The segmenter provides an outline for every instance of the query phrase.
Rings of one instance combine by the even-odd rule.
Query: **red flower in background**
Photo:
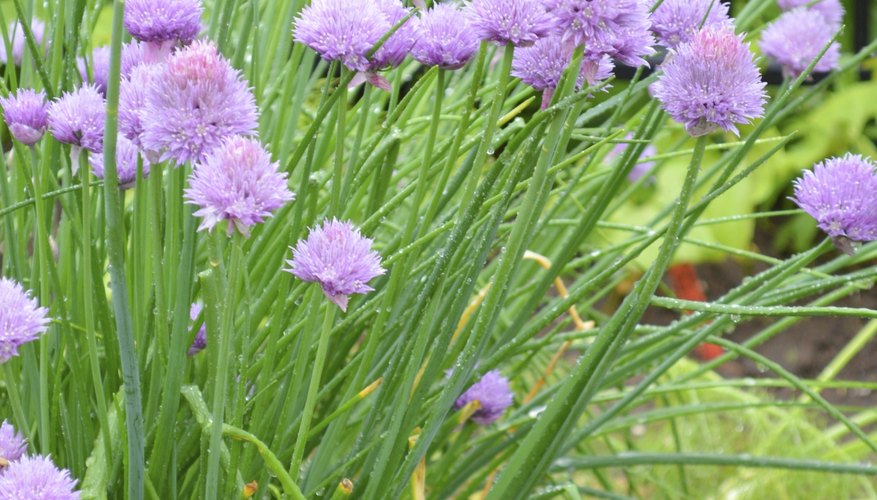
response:
[[[679,263],[670,267],[667,272],[669,283],[677,298],[685,300],[698,301],[706,301],[707,299],[702,286],[698,278],[695,266],[689,263]],[[701,361],[709,361],[718,357],[724,353],[724,349],[718,345],[710,343],[702,343],[694,349],[693,354]],[[686,311],[685,314],[691,314],[693,311]]]

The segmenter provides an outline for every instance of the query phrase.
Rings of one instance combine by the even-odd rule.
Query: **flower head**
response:
[[[104,99],[97,88],[92,85],[85,85],[72,92],[64,93],[59,99],[51,104],[48,111],[49,121],[49,127],[53,136],[59,141],[94,152],[102,152],[103,145],[104,125],[106,110]]]
[[[556,28],[556,22],[546,11],[542,3],[536,0],[473,0],[468,4],[466,12],[475,31],[482,39],[495,42],[503,45],[510,44],[517,46],[523,46],[532,45],[536,40],[553,32]]]
[[[211,42],[199,41],[173,54],[152,81],[146,92],[145,104],[141,116],[143,131],[141,143],[146,150],[163,151],[162,160],[172,159],[179,165],[189,162],[203,161],[208,153],[225,139],[235,135],[256,135],[258,113],[253,95],[239,72],[222,56]]]
[[[687,43],[680,45],[671,59],[664,64],[664,73],[653,86],[654,93],[674,120],[684,124],[689,134],[693,136],[705,135],[719,128],[738,134],[736,123],[747,123],[752,119],[762,115],[765,101],[764,86],[748,45],[729,29],[704,28]]]
[[[123,45],[121,55],[120,67],[121,71],[121,76],[125,78],[130,76],[134,68],[144,63],[146,58],[146,51],[144,43],[136,40],[133,40]]]
[[[201,29],[201,24],[200,20],[203,8],[200,0],[127,0],[125,4],[124,19],[124,26],[135,39],[149,43],[178,42],[188,44],[195,40]]]
[[[11,462],[0,477],[0,500],[20,500],[24,499],[39,500],[76,500],[80,499],[80,493],[75,491],[76,481],[72,478],[67,470],[57,468],[50,458],[42,456],[26,456],[17,461]]]
[[[844,15],[844,8],[840,0],[817,0],[813,3],[814,0],[776,0],[779,7],[784,10],[791,10],[800,7],[805,7],[813,10],[821,14],[826,20],[829,23],[837,28],[842,24]]]
[[[499,370],[492,370],[484,374],[480,380],[471,386],[455,401],[454,408],[459,409],[473,401],[479,401],[480,407],[470,418],[475,422],[482,425],[488,425],[498,420],[513,401],[513,395],[510,389],[508,379],[500,374]]]
[[[372,240],[361,235],[358,229],[348,222],[342,222],[334,219],[324,221],[323,225],[312,229],[306,240],[301,240],[293,250],[293,259],[286,262],[292,267],[286,271],[305,281],[319,283],[328,298],[346,312],[349,295],[355,293],[363,294],[373,290],[366,282],[387,272],[381,267],[381,259],[378,253],[371,250]]]
[[[637,162],[628,174],[627,179],[631,182],[636,182],[651,171],[657,164],[653,161],[646,161],[644,162]],[[619,142],[609,152],[606,156],[606,159],[611,161],[622,156],[630,145],[629,143]],[[657,155],[657,150],[653,144],[648,144],[642,151],[640,157],[651,157]],[[626,141],[634,139],[634,133],[628,133],[625,137]]]
[[[14,427],[4,419],[0,427],[0,458],[7,463],[16,461],[24,454],[27,448],[27,444],[23,435],[16,431]]]
[[[195,336],[191,345],[187,351],[187,355],[191,357],[197,354],[207,347],[207,343],[206,328],[206,324],[203,322]],[[203,309],[203,304],[196,302],[190,306],[190,317],[191,321],[195,322]]]
[[[369,70],[369,63],[366,55],[370,50],[392,26],[384,12],[378,8],[374,0],[313,0],[310,4],[304,7],[295,21],[293,32],[295,41],[307,45],[329,61],[339,61],[351,70],[364,71]]]
[[[119,131],[139,148],[143,148],[142,139],[144,130],[143,119],[143,114],[146,103],[147,90],[162,71],[161,66],[152,64],[143,64],[133,67],[129,78],[122,78],[120,85],[119,110]]]
[[[234,135],[215,149],[201,162],[196,164],[189,181],[190,187],[185,192],[188,203],[201,207],[193,215],[204,218],[198,230],[210,230],[219,222],[225,220],[230,221],[227,230],[230,236],[235,228],[247,236],[250,227],[270,216],[272,212],[295,198],[287,187],[286,174],[278,171],[278,162],[271,162],[270,154],[264,150],[258,141]]]
[[[780,64],[783,68],[784,73],[792,77],[798,77],[820,53],[836,33],[837,27],[826,23],[824,17],[815,10],[799,8],[784,13],[776,20],[767,26],[763,32],[760,46],[763,53]],[[840,48],[838,42],[833,42],[815,65],[813,72],[827,72],[837,68],[839,64]]]
[[[387,39],[374,55],[368,67],[370,71],[399,66],[411,50],[417,36],[417,30],[414,21],[410,19],[403,24]],[[410,13],[410,9],[403,6],[399,0],[374,0],[378,9],[382,12],[389,23],[391,28],[401,21]]]
[[[12,61],[17,66],[21,64],[23,56],[26,50],[26,39],[23,27],[18,21],[12,21],[9,26],[7,32],[12,50]],[[44,38],[45,24],[37,18],[33,18],[30,26],[37,46],[41,46]],[[11,62],[4,43],[0,37],[0,63],[7,64]]]
[[[473,57],[479,46],[479,39],[472,29],[467,16],[453,4],[436,4],[433,8],[423,13],[416,25],[417,31],[417,38],[412,51],[413,57],[423,64],[429,66],[438,66],[444,69],[457,69],[463,66]]]
[[[103,46],[93,49],[91,58],[87,61],[83,58],[77,58],[77,67],[83,82],[88,83],[93,83],[102,95],[106,95],[109,74],[110,56],[110,46]],[[90,68],[93,78],[89,78],[88,70]]]
[[[837,242],[846,240],[857,241],[871,241],[877,239],[877,199],[874,195],[877,190],[877,176],[875,176],[875,165],[871,160],[858,155],[848,154],[842,157],[831,158],[816,164],[813,169],[804,171],[803,175],[794,182],[794,195],[791,199],[818,222],[818,227]]]
[[[47,316],[48,310],[38,305],[36,299],[30,297],[20,284],[10,279],[0,278],[0,363],[4,363],[13,357],[18,355],[18,349],[21,345],[35,340],[47,330],[47,326],[50,320]]]
[[[516,49],[512,65],[512,75],[517,77],[535,89],[543,92],[543,108],[547,106],[565,70],[571,62],[572,51],[563,44],[560,36],[550,36],[536,41],[533,46]],[[579,90],[586,81],[589,85],[593,85],[612,76],[613,65],[608,56],[604,55],[596,61],[584,60],[577,79],[576,86]]]
[[[117,137],[116,152],[116,164],[119,187],[123,189],[128,189],[134,186],[137,176],[139,151],[134,143],[123,136]],[[104,179],[104,155],[101,153],[94,153],[89,156],[89,161],[94,175],[100,179]],[[150,168],[150,163],[145,157],[143,160],[143,179],[148,176]]]
[[[590,59],[595,60],[604,54],[617,59],[628,66],[648,65],[643,58],[654,53],[652,46],[655,42],[650,30],[649,12],[644,0],[543,0],[548,10],[556,20],[557,25],[562,34],[564,44],[569,48],[582,45]]]
[[[48,115],[46,98],[44,90],[37,92],[32,89],[19,89],[16,94],[0,99],[0,106],[3,110],[4,119],[13,137],[24,144],[29,146],[34,144],[40,140],[48,128]]]
[[[733,22],[729,16],[728,5],[719,0],[664,0],[651,15],[651,28],[661,45],[671,49],[690,40],[702,27],[711,27],[728,28],[733,27]]]

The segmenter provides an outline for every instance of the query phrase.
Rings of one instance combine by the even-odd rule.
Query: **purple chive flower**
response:
[[[444,69],[457,69],[463,66],[473,57],[479,46],[479,40],[472,28],[466,15],[453,4],[436,4],[433,8],[423,13],[416,25],[417,31],[417,39],[412,50],[413,57],[421,63],[428,66],[438,66]]]
[[[0,427],[0,465],[4,466],[19,459],[25,453],[27,446],[26,441],[23,435],[17,432],[13,426],[4,419]]]
[[[300,240],[293,250],[293,259],[286,262],[292,267],[286,270],[304,281],[319,283],[326,297],[340,307],[342,311],[346,311],[350,293],[364,294],[374,289],[366,284],[372,279],[387,272],[381,266],[381,256],[376,252],[371,250],[372,240],[361,235],[358,229],[348,222],[344,222],[333,219],[324,221],[323,225],[312,229],[306,240]]]
[[[124,25],[134,38],[147,43],[146,49],[147,53],[146,59],[150,62],[158,62],[164,59],[178,42],[187,45],[194,41],[201,29],[201,17],[203,8],[200,0],[129,0],[125,3],[124,20]]]
[[[546,11],[545,7],[537,0],[472,0],[467,7],[467,14],[476,33],[483,40],[492,41],[502,45],[511,44],[518,46],[524,46],[531,45],[538,39],[548,35],[556,29],[556,22]]]
[[[278,162],[271,162],[270,156],[256,140],[236,136],[228,139],[210,153],[203,162],[197,163],[189,179],[190,187],[185,192],[188,202],[201,207],[193,215],[204,218],[198,230],[210,230],[223,219],[229,221],[227,231],[230,236],[236,227],[242,234],[248,235],[249,227],[262,222],[275,210],[295,198],[287,186],[286,174],[278,171]]]
[[[224,139],[236,135],[256,135],[258,124],[258,112],[253,95],[239,72],[222,56],[211,42],[199,41],[173,54],[152,81],[146,92],[145,104],[141,117],[143,128],[141,143],[144,150],[163,151],[161,161],[172,159],[179,165],[189,162],[203,161],[211,150],[221,144]]]
[[[814,0],[776,0],[779,7],[784,10],[791,10],[800,7],[806,7],[822,14],[826,21],[833,25],[837,28],[842,24],[844,16],[844,7],[839,0],[819,0],[811,6],[807,6]]]
[[[484,374],[480,380],[468,388],[454,403],[454,408],[459,409],[473,401],[479,401],[481,406],[470,418],[475,422],[482,425],[489,425],[500,418],[513,401],[513,395],[510,389],[508,379],[500,374],[499,370],[492,370]]]
[[[733,28],[733,22],[729,16],[728,5],[719,0],[664,0],[651,15],[651,28],[660,44],[671,49],[675,48],[681,43],[687,42],[703,27]]]
[[[87,62],[84,58],[77,58],[77,68],[84,83],[93,83],[98,89],[102,95],[106,95],[109,74],[110,56],[110,46],[103,46],[94,49],[91,56]],[[91,69],[93,78],[89,78],[87,69]]]
[[[651,171],[656,165],[655,161],[637,162],[627,176],[628,181],[632,182],[636,182]],[[622,156],[630,145],[629,143],[618,142],[606,156],[607,160],[611,161]],[[657,151],[653,144],[648,144],[641,153],[641,157],[651,157],[656,155]],[[630,140],[634,139],[634,133],[628,133],[624,139]]]
[[[49,121],[49,127],[53,136],[60,142],[69,144],[77,148],[83,148],[93,152],[101,152],[103,147],[104,124],[106,111],[105,101],[96,86],[86,85],[72,92],[65,93],[56,101],[51,104],[48,111]]]
[[[776,20],[767,26],[762,33],[760,48],[766,56],[776,61],[782,66],[784,75],[794,78],[799,76],[820,53],[836,33],[837,27],[827,23],[822,15],[815,10],[798,8],[784,13]],[[840,45],[834,41],[813,68],[813,72],[828,72],[839,67]]]
[[[80,499],[80,493],[75,491],[76,480],[70,477],[69,471],[57,468],[50,458],[42,456],[26,456],[10,464],[0,475],[0,500],[20,500],[24,499],[39,500],[76,500]]]
[[[874,195],[877,190],[877,176],[875,176],[875,165],[871,160],[858,155],[848,154],[842,157],[831,158],[816,164],[812,170],[805,170],[802,176],[794,182],[794,195],[791,199],[818,222],[818,227],[831,237],[844,252],[850,250],[849,241],[872,241],[877,239],[877,199]]]
[[[40,306],[34,298],[30,297],[20,284],[10,279],[0,278],[0,363],[4,363],[13,357],[18,355],[18,349],[21,345],[35,340],[47,330],[50,320],[47,316],[48,310]]]
[[[412,19],[408,19],[393,35],[392,34],[374,55],[368,69],[373,72],[385,68],[399,66],[411,50],[415,42],[417,34],[416,26]],[[374,0],[379,11],[383,13],[390,25],[390,29],[402,20],[410,13],[410,9],[403,6],[399,0]]]
[[[516,49],[512,64],[512,75],[519,78],[536,90],[543,92],[542,108],[546,108],[550,102],[554,92],[565,70],[571,61],[572,51],[563,44],[560,36],[550,36],[536,41],[533,46]],[[575,85],[580,89],[586,81],[590,85],[594,85],[612,76],[613,65],[610,59],[604,55],[598,61],[584,60]]]
[[[25,145],[31,146],[40,140],[48,128],[48,113],[45,92],[41,91],[37,92],[32,89],[19,89],[16,94],[0,99],[0,106],[3,110],[3,117],[13,137]]]
[[[684,124],[689,134],[693,136],[702,136],[719,128],[739,134],[735,124],[745,123],[762,115],[765,101],[764,83],[755,64],[748,44],[744,43],[741,36],[736,35],[729,29],[704,28],[687,43],[680,45],[671,59],[663,64],[664,73],[653,86],[654,94],[673,119]]]
[[[146,57],[145,43],[135,40],[133,40],[123,45],[122,49],[120,65],[121,73],[121,77],[130,77],[133,69],[139,65],[144,64]]]
[[[142,139],[144,128],[142,117],[146,102],[147,89],[152,85],[152,81],[162,72],[162,66],[153,64],[142,64],[132,68],[130,78],[122,78],[120,85],[119,112],[119,131],[139,148],[143,148]],[[158,161],[157,155],[151,155],[153,160]]]
[[[195,336],[193,342],[187,351],[187,355],[191,357],[197,354],[207,347],[207,343],[206,328],[206,324],[203,322]],[[203,309],[203,305],[198,302],[191,304],[190,311],[190,317],[191,321],[195,322]]]
[[[10,23],[7,33],[12,50],[12,60],[16,66],[20,65],[24,54],[27,49],[26,39],[22,25],[17,20]],[[37,18],[33,18],[31,22],[31,29],[33,33],[36,44],[41,47],[44,38],[45,28],[45,24]],[[10,62],[5,43],[0,36],[0,63],[7,64]]]
[[[313,0],[310,4],[304,7],[295,21],[293,31],[294,41],[307,45],[318,53],[323,58],[330,61],[338,61],[353,71],[368,71],[369,65],[366,55],[370,50],[392,26],[386,15],[377,6],[374,0]]]
[[[137,176],[139,150],[132,142],[123,136],[117,137],[116,163],[119,187],[122,189],[128,189],[134,186]],[[104,157],[102,153],[94,153],[89,155],[89,159],[93,174],[100,179],[104,179]],[[143,160],[143,179],[148,176],[150,168],[150,163],[145,157]]]
[[[644,0],[542,0],[556,20],[557,25],[562,34],[564,44],[569,48],[582,45],[590,59],[594,60],[605,54],[617,59],[628,66],[648,65],[644,58],[653,54],[655,41],[650,31],[649,12]]]

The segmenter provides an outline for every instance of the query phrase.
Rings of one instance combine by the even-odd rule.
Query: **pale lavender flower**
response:
[[[366,72],[369,68],[369,62],[366,56],[371,49],[392,26],[386,15],[377,6],[374,0],[313,0],[310,4],[304,7],[295,21],[293,32],[295,41],[307,45],[318,53],[323,58],[330,61],[339,61],[351,70]]]
[[[374,55],[368,66],[368,71],[375,71],[386,68],[399,66],[409,53],[415,42],[417,34],[415,24],[412,19],[407,19],[383,44]],[[383,13],[391,28],[401,21],[410,13],[410,9],[403,6],[400,0],[374,0],[379,11]]]
[[[762,115],[765,101],[764,83],[755,64],[748,44],[728,29],[704,28],[687,43],[680,45],[671,59],[663,64],[664,73],[653,86],[654,94],[673,119],[684,124],[689,134],[693,136],[702,136],[719,128],[739,134],[735,124],[747,122]]]
[[[228,221],[227,233],[231,235],[235,228],[247,236],[250,227],[271,216],[271,212],[293,200],[294,196],[287,186],[286,173],[278,171],[278,163],[271,161],[270,155],[257,140],[236,136],[228,139],[208,154],[205,160],[196,164],[189,180],[190,187],[185,191],[187,202],[200,208],[193,215],[204,218],[198,230],[210,230],[223,219]]]
[[[556,22],[546,11],[545,7],[537,0],[472,0],[468,5],[466,11],[472,25],[482,40],[492,41],[502,45],[511,44],[518,46],[532,45],[536,40],[553,32],[557,27]]]
[[[70,477],[69,471],[57,468],[50,458],[42,456],[26,456],[8,465],[0,476],[0,500],[76,500],[80,499],[80,493],[73,490],[76,486],[76,480]]]
[[[187,355],[191,357],[197,354],[207,347],[206,322],[202,322],[202,324],[195,336],[191,345],[187,351]],[[194,302],[190,308],[190,320],[193,322],[197,320],[203,309],[203,305],[199,302]]]
[[[482,425],[488,425],[498,420],[513,402],[513,395],[510,389],[508,379],[500,374],[499,370],[490,370],[480,380],[468,388],[454,403],[454,408],[459,409],[473,401],[479,401],[480,407],[470,418],[475,422]]]
[[[794,195],[791,199],[818,222],[818,227],[831,237],[841,250],[848,251],[850,247],[849,241],[872,241],[877,239],[877,178],[875,174],[875,164],[869,159],[858,155],[848,154],[842,157],[835,157],[816,164],[812,170],[805,170],[802,176],[794,182]]]
[[[444,69],[457,69],[463,66],[473,57],[479,46],[479,40],[468,20],[467,16],[452,3],[437,4],[431,9],[423,13],[416,25],[418,33],[417,39],[412,50],[413,57],[423,64],[429,66],[438,66]]]
[[[46,308],[40,307],[35,298],[30,297],[20,284],[7,278],[0,278],[0,363],[4,363],[13,357],[18,355],[18,349],[21,345],[35,340],[47,330],[50,320],[47,316],[48,312]]]
[[[644,0],[543,0],[546,7],[556,20],[557,25],[562,34],[564,44],[569,48],[582,45],[590,60],[594,60],[605,54],[616,59],[629,66],[648,65],[644,58],[654,53],[653,45],[655,41],[650,31],[649,12]]]
[[[822,14],[825,19],[837,29],[842,24],[844,16],[844,8],[840,0],[819,0],[811,6],[807,6],[814,0],[776,0],[779,7],[784,10],[791,10],[800,7],[806,7]]]
[[[122,189],[128,189],[134,186],[137,178],[138,162],[139,151],[135,144],[123,136],[117,137],[116,152],[116,163],[119,187]],[[104,179],[104,157],[102,153],[94,153],[89,155],[89,160],[92,168],[92,172],[98,179]],[[145,158],[143,158],[143,179],[148,176],[150,169],[150,162]]]
[[[172,159],[179,165],[189,162],[203,161],[208,153],[229,137],[236,135],[256,135],[258,123],[258,113],[254,98],[242,76],[218,51],[212,43],[207,41],[198,41],[172,55],[158,75],[154,77],[146,93],[145,105],[141,116],[143,131],[141,142],[143,148],[152,151],[163,151],[161,161]]]
[[[48,111],[49,119],[49,127],[53,136],[60,142],[69,144],[77,148],[83,148],[93,152],[101,152],[103,147],[104,124],[106,112],[105,100],[97,88],[91,85],[85,85],[72,92],[65,93],[56,101],[51,104]]]
[[[675,48],[681,43],[687,42],[703,27],[733,28],[733,22],[729,16],[728,5],[719,0],[664,0],[651,15],[651,28],[660,44],[671,49]]]
[[[32,89],[19,89],[16,93],[0,99],[0,106],[2,106],[4,119],[13,137],[24,144],[30,146],[34,144],[40,140],[48,128],[48,112],[45,91],[36,92]]]
[[[0,427],[0,465],[4,466],[19,459],[25,452],[27,448],[27,444],[24,436],[18,432],[12,425],[4,419]]]
[[[24,54],[27,49],[26,37],[22,25],[17,21],[12,21],[9,26],[7,32],[10,41],[12,52],[12,60],[16,66],[20,65]],[[31,29],[37,46],[42,46],[45,30],[45,24],[37,18],[33,18],[31,22]],[[0,63],[7,64],[10,62],[5,43],[0,36]]]
[[[133,40],[123,45],[121,55],[120,67],[121,71],[121,76],[124,78],[129,77],[136,66],[146,63],[147,52],[145,43],[135,40]]]
[[[144,130],[143,119],[143,114],[146,103],[147,89],[151,87],[154,79],[158,78],[162,71],[162,66],[154,64],[141,64],[132,68],[130,78],[122,78],[120,85],[119,112],[119,131],[139,148],[143,149],[142,138]],[[153,160],[158,160],[157,155],[151,155]]]
[[[512,75],[519,78],[536,90],[543,92],[542,108],[547,107],[560,80],[572,57],[572,50],[563,44],[560,36],[550,36],[536,41],[534,45],[516,49],[512,64]],[[576,88],[580,89],[586,81],[592,86],[612,76],[613,65],[608,56],[602,55],[598,61],[584,60],[577,79]]]
[[[293,250],[293,259],[286,261],[291,267],[286,270],[304,281],[319,283],[326,297],[340,307],[342,311],[346,311],[350,294],[364,294],[374,289],[366,284],[372,279],[387,272],[381,267],[381,256],[376,252],[371,250],[372,240],[361,235],[358,229],[349,222],[344,222],[333,219],[324,221],[323,226],[312,228],[306,240],[300,240]]]
[[[653,161],[646,161],[644,162],[637,162],[628,174],[627,179],[631,182],[636,182],[650,172],[657,164]],[[619,142],[606,154],[606,159],[610,161],[617,159],[624,153],[631,144],[623,142]],[[651,157],[657,155],[657,150],[653,144],[648,144],[642,151],[640,157]],[[625,137],[626,141],[634,139],[634,133],[628,133]]]
[[[815,10],[799,8],[784,13],[777,19],[766,27],[762,33],[760,47],[763,53],[780,64],[784,74],[793,78],[798,77],[820,53],[836,33],[838,28],[825,22],[824,17]],[[840,49],[838,42],[833,42],[812,69],[816,73],[828,72],[839,67]]]
[[[201,29],[201,16],[203,8],[200,0],[127,0],[125,4],[124,21],[125,27],[135,39],[153,44],[160,45],[170,41],[171,46],[178,42],[189,44],[196,38]]]
[[[110,56],[110,46],[103,46],[94,49],[91,56],[87,62],[84,58],[77,58],[77,68],[84,83],[91,83],[95,85],[102,95],[106,95],[109,74]],[[93,78],[89,78],[87,69],[91,69]]]

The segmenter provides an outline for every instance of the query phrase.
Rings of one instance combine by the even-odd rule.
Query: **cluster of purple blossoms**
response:
[[[651,15],[651,29],[655,34],[659,43],[669,49],[675,49],[679,44],[687,42],[703,27],[727,28],[733,28],[733,22],[729,16],[728,5],[719,0],[663,0],[656,10]]]
[[[104,98],[95,86],[86,85],[72,92],[63,94],[59,99],[51,104],[48,111],[50,132],[57,140],[63,143],[69,144],[75,148],[81,148],[96,153],[102,152],[106,109]]]
[[[31,89],[20,89],[13,95],[0,99],[0,107],[2,107],[4,119],[13,137],[25,145],[32,146],[42,138],[49,126],[49,119],[45,91],[37,92]]]
[[[4,363],[18,355],[18,347],[33,341],[47,331],[49,321],[47,309],[39,306],[35,298],[30,297],[20,284],[7,278],[0,278],[0,363]]]
[[[4,419],[0,426],[0,466],[5,466],[12,462],[16,461],[27,451],[27,444],[23,435],[16,431],[14,427]]]
[[[805,171],[802,176],[795,181],[793,201],[817,221],[818,227],[831,237],[838,247],[847,253],[851,252],[851,242],[861,242],[877,240],[877,199],[874,195],[877,190],[877,167],[871,160],[858,155],[848,154],[842,157],[831,158],[816,164],[812,170]]]
[[[153,80],[158,77],[161,72],[161,66],[156,64],[142,64],[134,67],[131,71],[130,77],[122,79],[120,83],[119,114],[119,131],[139,148],[144,149],[142,139],[144,128],[142,118],[146,100],[147,89],[151,87]],[[157,162],[159,155],[146,152],[150,159]]]
[[[437,4],[431,9],[423,13],[416,25],[417,33],[416,41],[412,49],[412,56],[421,63],[428,66],[437,66],[443,69],[457,69],[463,66],[473,57],[479,46],[479,40],[472,27],[465,13],[452,4]]]
[[[247,236],[250,227],[271,216],[272,212],[295,198],[287,187],[286,174],[278,171],[278,162],[272,162],[269,153],[264,150],[258,141],[234,135],[206,156],[204,160],[196,164],[189,180],[190,187],[185,192],[187,202],[200,207],[193,215],[203,218],[199,230],[210,230],[221,221],[228,221],[227,233],[231,235],[235,229]]]
[[[313,228],[306,239],[299,241],[293,251],[293,259],[286,261],[291,267],[286,270],[304,281],[319,283],[326,297],[338,306],[342,311],[346,311],[350,295],[355,293],[364,294],[374,289],[366,284],[372,279],[387,272],[381,266],[381,256],[376,252],[371,250],[372,240],[361,235],[358,229],[348,222],[342,222],[335,219],[324,221],[323,226]]]
[[[805,8],[813,10],[822,15],[829,24],[838,27],[842,24],[844,15],[844,10],[843,6],[839,0],[776,0],[779,7],[784,10],[792,10],[798,8]]]
[[[681,45],[675,50],[672,58],[663,65],[664,72],[653,87],[654,94],[673,119],[683,124],[690,135],[695,136],[705,135],[719,128],[738,134],[736,124],[745,123],[762,115],[765,101],[765,86],[748,45],[729,28],[703,28],[689,42]]]
[[[777,20],[767,26],[762,34],[760,48],[765,55],[779,63],[787,76],[796,77],[805,71],[812,61],[818,57],[823,49],[832,39],[840,27],[826,22],[824,16],[814,9],[797,8],[782,14]],[[840,47],[837,42],[832,42],[813,68],[813,72],[827,72],[839,67]]]
[[[136,145],[122,135],[117,138],[116,153],[116,164],[119,187],[122,189],[128,189],[134,186],[137,176],[139,151]],[[93,174],[100,179],[104,179],[104,157],[102,153],[94,153],[89,155],[89,159]],[[150,164],[147,158],[143,158],[142,163],[142,174],[143,178],[148,176],[150,169]]]
[[[295,41],[309,46],[328,61],[339,61],[351,70],[364,72],[369,69],[368,53],[372,48],[392,26],[383,11],[377,8],[373,0],[314,0],[302,10],[295,22],[293,32]]]
[[[500,374],[496,369],[486,372],[480,380],[468,388],[454,403],[454,408],[459,409],[476,400],[480,403],[480,407],[470,418],[475,422],[482,425],[488,425],[498,420],[513,402],[513,395],[510,389],[508,379]]]
[[[177,44],[187,45],[193,42],[201,30],[201,17],[203,9],[200,0],[128,0],[125,4],[124,25],[135,39],[145,43],[145,51],[144,60],[148,62],[161,62]]]
[[[29,499],[52,500],[77,500],[81,497],[79,492],[74,491],[76,480],[72,478],[67,470],[57,468],[50,458],[42,456],[26,456],[9,463],[0,476],[0,500],[16,500]]]
[[[10,41],[12,57],[11,60],[17,67],[21,64],[26,49],[26,39],[23,27],[18,21],[12,21],[9,26],[7,32]],[[45,30],[45,25],[40,19],[32,19],[30,27],[37,45],[41,46],[43,42]],[[10,58],[5,44],[0,37],[0,63],[5,64],[9,64]]]
[[[203,321],[199,329],[196,333],[192,343],[187,351],[187,355],[191,357],[197,354],[207,347],[207,342],[206,325]],[[194,322],[197,320],[203,309],[203,305],[198,302],[191,304],[190,311],[190,320]]]
[[[572,50],[565,46],[559,36],[550,36],[538,40],[531,46],[516,50],[512,64],[512,75],[519,78],[537,91],[543,91],[542,108],[546,108],[550,103],[553,94],[572,58]],[[586,58],[582,63],[575,87],[579,90],[586,81],[590,87],[612,76],[614,66],[611,60],[607,55],[603,55],[596,62]]]
[[[503,45],[511,44],[518,47],[531,45],[539,39],[555,32],[557,28],[557,22],[547,11],[544,5],[539,0],[472,0],[466,8],[472,25],[481,39],[494,42]]]

